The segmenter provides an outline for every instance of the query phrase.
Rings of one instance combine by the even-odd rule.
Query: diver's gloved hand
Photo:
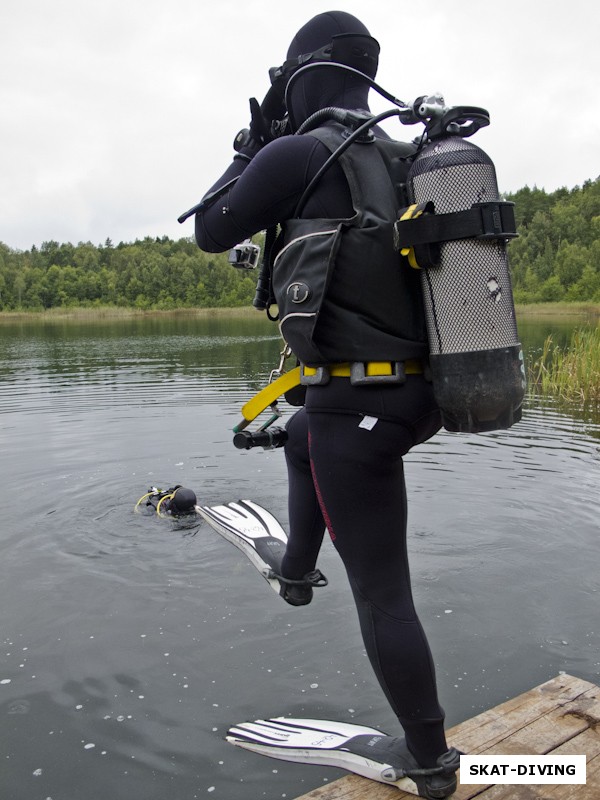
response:
[[[270,121],[265,118],[261,108],[256,98],[250,98],[249,102],[251,115],[250,129],[250,133],[253,139],[258,142],[263,146],[272,140],[271,127]]]
[[[234,148],[239,155],[245,160],[250,161],[260,150],[266,144],[273,139],[271,134],[270,123],[264,116],[260,106],[256,98],[250,98],[250,105],[251,119],[249,128],[243,129],[236,136],[234,142]]]

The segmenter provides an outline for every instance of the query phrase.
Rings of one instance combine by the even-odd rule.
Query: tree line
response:
[[[506,195],[505,199],[514,202],[519,236],[510,243],[508,250],[514,290],[515,301],[525,303],[565,301],[587,301],[600,302],[600,177],[572,189],[561,188],[551,193],[526,187],[513,194]]]
[[[0,242],[0,310],[40,310],[58,307],[118,306],[145,310],[154,309],[166,310],[184,307],[234,307],[251,303],[254,296],[256,280],[255,271],[236,270],[228,263],[227,254],[208,254],[199,250],[191,237],[175,241],[166,236],[161,238],[146,237],[133,243],[119,243],[115,247],[109,238],[103,245],[96,246],[88,242],[75,245],[50,241],[26,251],[15,251]]]
[[[207,254],[199,250],[191,238],[172,240],[166,236],[113,245],[109,238],[102,246],[81,242],[77,245],[49,241],[25,251],[15,250],[0,242],[0,311],[40,310],[58,307],[120,306],[141,309],[172,309],[184,307],[232,307],[250,305],[255,293],[256,272],[233,269],[226,254]],[[572,189],[562,188],[550,193],[542,189],[526,187],[503,198],[514,203],[519,236],[510,243],[509,252],[515,300],[524,303],[563,301],[600,301],[600,182],[599,178]]]

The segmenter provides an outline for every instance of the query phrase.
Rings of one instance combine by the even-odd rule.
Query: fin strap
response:
[[[306,586],[310,586],[318,588],[323,587],[328,585],[328,579],[322,574],[320,570],[316,569],[304,575],[302,579],[298,580],[290,579],[284,577],[271,570],[270,569],[268,577],[271,579],[277,579],[282,583],[287,585]]]
[[[429,777],[444,774],[450,772],[454,772],[459,769],[460,763],[460,757],[461,753],[456,748],[452,747],[438,759],[438,766],[429,768],[419,768],[404,770],[398,770],[398,773],[403,772],[404,776],[411,778],[418,777]]]

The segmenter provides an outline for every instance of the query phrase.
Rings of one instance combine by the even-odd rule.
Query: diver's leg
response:
[[[345,565],[356,601],[363,638],[368,655],[383,689],[406,734],[407,743],[420,765],[431,766],[447,749],[443,725],[444,713],[438,701],[434,667],[427,640],[414,608],[406,547],[406,497],[402,456],[415,442],[415,430],[398,423],[378,420],[372,429],[360,427],[361,415],[316,412],[310,411],[309,418],[311,461],[316,489],[321,501],[326,525]]]
[[[289,534],[287,547],[282,563],[282,574],[288,578],[298,580],[314,570],[324,534],[325,526],[313,483],[308,451],[308,427],[305,409],[301,409],[287,423],[288,438],[285,448],[289,487],[288,501],[289,521]]]

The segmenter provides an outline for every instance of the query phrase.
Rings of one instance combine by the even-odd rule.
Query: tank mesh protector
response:
[[[430,349],[430,364],[434,392],[441,411],[444,427],[450,431],[480,432],[509,427],[520,419],[525,383],[522,354],[517,332],[505,240],[496,238],[486,239],[469,238],[448,241],[441,244],[439,265],[421,271],[424,304]],[[489,157],[477,146],[457,136],[451,136],[428,145],[415,160],[409,173],[408,185],[413,203],[433,202],[437,215],[470,209],[474,204],[499,201],[495,169]]]
[[[439,266],[422,271],[423,293],[431,355],[489,350],[519,345],[505,240],[464,239],[442,243]],[[413,164],[409,178],[409,187],[414,203],[433,201],[436,213],[447,213],[468,209],[475,203],[499,200],[495,168],[488,156],[477,146],[458,137],[448,137],[427,147]]]

